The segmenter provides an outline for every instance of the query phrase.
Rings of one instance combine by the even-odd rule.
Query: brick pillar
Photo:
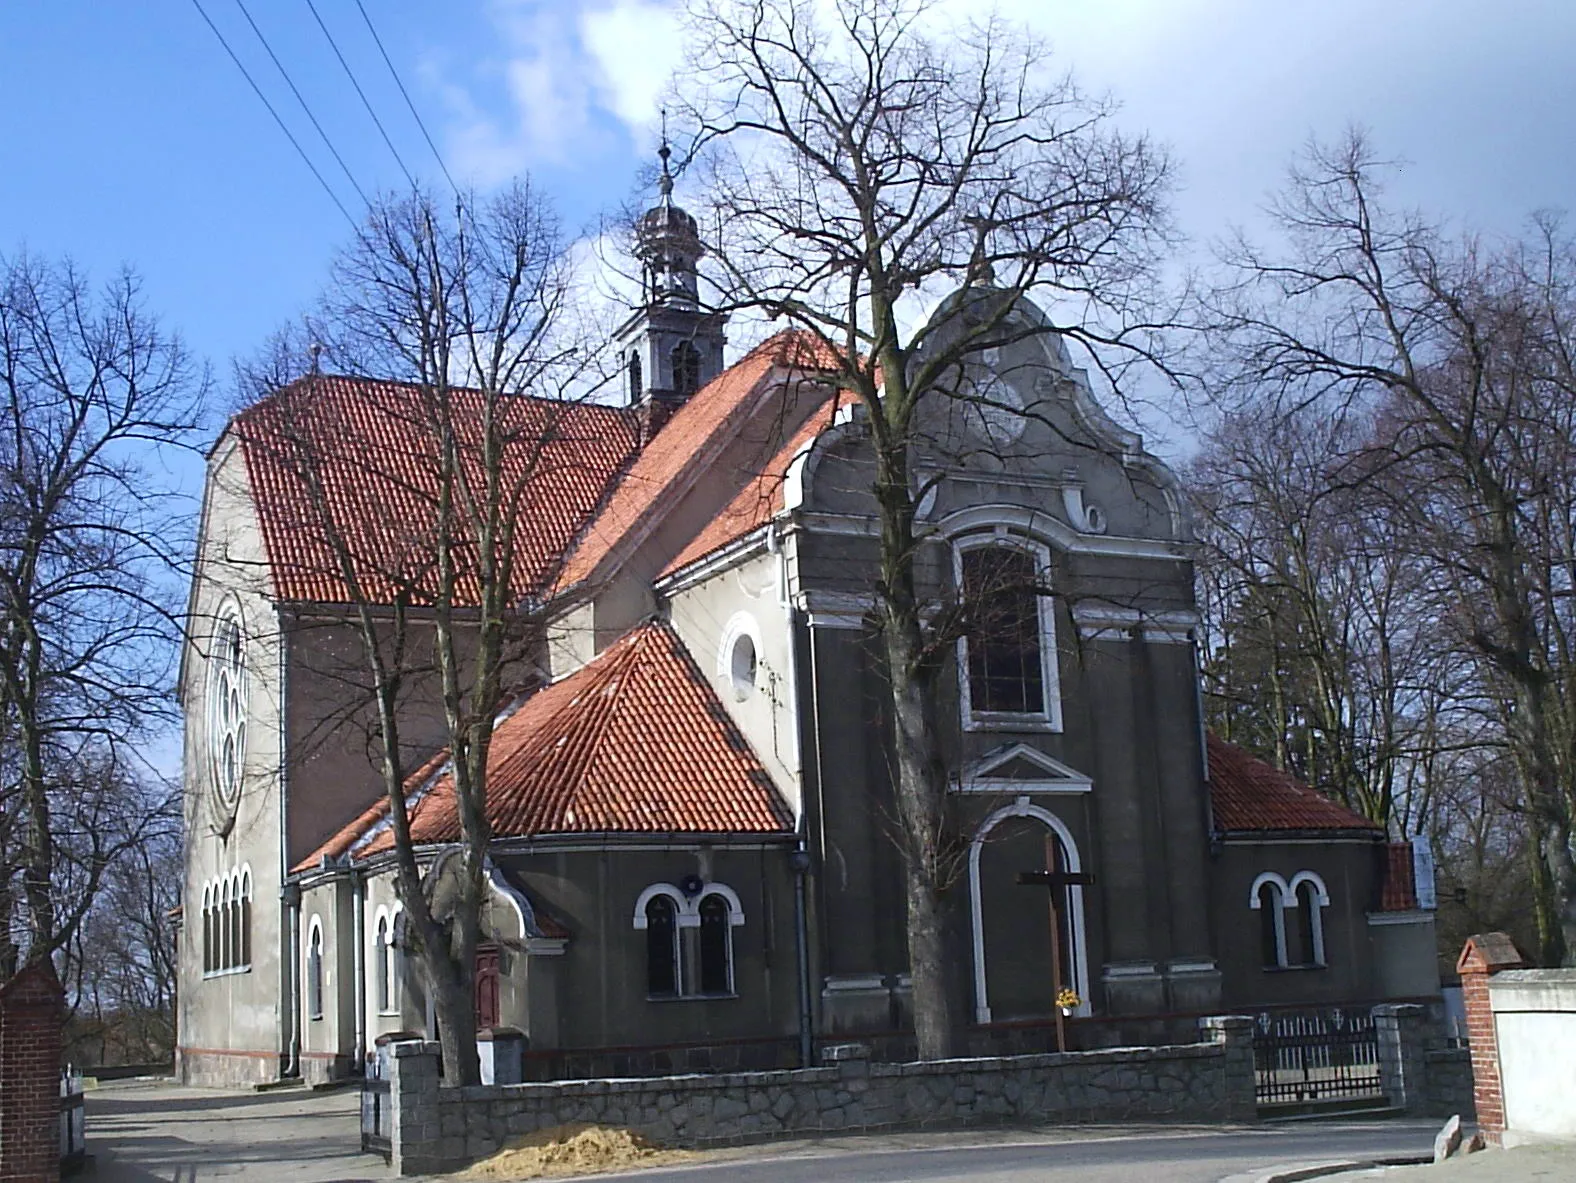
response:
[[[1230,1015],[1200,1018],[1199,1025],[1206,1041],[1222,1045],[1225,1052],[1222,1118],[1229,1121],[1252,1121],[1257,1117],[1256,1080],[1253,1044],[1254,1020],[1249,1016]]]
[[[1427,1108],[1426,1061],[1426,1007],[1415,1004],[1384,1004],[1372,1008],[1382,1089],[1391,1104],[1409,1115],[1421,1115]]]
[[[26,967],[0,989],[0,1183],[54,1183],[60,1178],[60,1076],[62,1053],[63,991],[48,960]]]
[[[1522,967],[1524,962],[1508,934],[1496,932],[1475,935],[1467,939],[1456,967],[1461,979],[1471,1057],[1477,1123],[1486,1141],[1493,1145],[1501,1144],[1505,1125],[1503,1095],[1496,1032],[1489,992],[1489,977],[1502,970]]]

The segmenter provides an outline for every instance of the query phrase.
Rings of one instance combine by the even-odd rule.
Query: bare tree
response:
[[[140,840],[146,820],[141,801],[123,790],[140,762],[139,746],[173,715],[168,688],[178,637],[178,571],[189,527],[188,504],[170,485],[170,451],[194,445],[208,378],[143,306],[136,277],[126,272],[97,292],[71,264],[51,265],[23,254],[0,262],[0,377],[6,401],[0,417],[0,692],[0,978],[63,947],[88,913],[110,861]]]
[[[953,1046],[941,904],[948,874],[945,767],[940,749],[939,678],[949,651],[946,628],[931,628],[915,563],[924,539],[915,514],[927,488],[915,469],[916,448],[953,398],[1005,415],[1024,413],[966,381],[970,359],[1032,333],[1056,332],[1091,345],[1122,345],[1145,353],[1153,343],[1138,297],[1153,286],[1155,251],[1163,236],[1166,162],[1147,142],[1114,132],[1106,105],[1086,100],[1068,80],[1046,79],[1046,54],[1036,42],[996,19],[928,34],[925,7],[907,0],[856,0],[827,11],[807,0],[702,0],[691,9],[687,36],[693,51],[676,91],[680,115],[697,134],[689,158],[701,163],[720,238],[713,253],[723,307],[755,309],[808,330],[835,360],[833,379],[864,408],[880,531],[877,600],[895,731],[896,831],[906,870],[907,931],[919,1054],[945,1057]],[[967,311],[905,335],[901,323],[923,293],[968,279]],[[1014,315],[1019,297],[1031,292],[1048,301],[1061,318],[1028,325]]]
[[[333,587],[333,624],[351,628],[357,654],[344,672],[347,708],[333,723],[361,718],[394,835],[397,892],[405,908],[407,941],[436,1014],[448,1081],[478,1081],[473,982],[489,842],[488,753],[494,720],[512,697],[530,688],[542,647],[537,597],[550,585],[559,555],[541,553],[544,521],[563,517],[565,489],[575,489],[588,452],[633,446],[633,426],[605,407],[618,429],[596,438],[581,398],[598,384],[568,256],[555,219],[539,195],[521,184],[485,202],[466,197],[450,212],[427,193],[386,200],[371,210],[362,234],[340,256],[321,306],[304,331],[311,349],[251,375],[262,400],[235,419],[248,447],[270,452],[292,476],[305,507],[299,526],[310,538],[304,562]],[[439,893],[431,862],[412,832],[412,779],[434,752],[418,750],[405,736],[418,712],[439,715],[457,822]],[[287,383],[321,360],[344,373],[370,377],[351,404],[317,398],[313,378]]]
[[[1313,146],[1272,211],[1284,233],[1284,249],[1268,254],[1240,241],[1230,255],[1236,276],[1211,308],[1230,360],[1222,394],[1318,408],[1326,415],[1361,408],[1375,417],[1374,435],[1350,457],[1350,474],[1383,495],[1386,511],[1404,519],[1429,565],[1441,617],[1474,655],[1481,687],[1516,775],[1516,809],[1526,821],[1540,959],[1556,965],[1576,949],[1576,856],[1572,850],[1576,773],[1576,666],[1572,660],[1572,540],[1576,535],[1576,462],[1570,444],[1576,419],[1572,363],[1576,253],[1551,220],[1539,221],[1530,239],[1492,247],[1473,237],[1453,239],[1418,215],[1390,213],[1383,205],[1379,182],[1384,166],[1355,132],[1334,149]]]

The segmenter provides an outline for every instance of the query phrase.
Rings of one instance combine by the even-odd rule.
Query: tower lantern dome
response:
[[[671,150],[665,137],[658,152],[661,162],[658,204],[641,215],[636,226],[635,252],[642,264],[646,299],[654,302],[683,301],[698,302],[698,263],[704,252],[696,218],[672,201],[673,180],[669,165]]]

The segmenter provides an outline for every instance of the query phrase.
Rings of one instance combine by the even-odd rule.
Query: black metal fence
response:
[[[82,1078],[69,1069],[61,1073],[60,1089],[59,1147],[61,1174],[70,1174],[82,1169],[86,1162],[85,1109]]]
[[[1329,1008],[1316,1011],[1265,1013],[1257,1017],[1254,1035],[1257,1103],[1261,1106],[1383,1096],[1375,1027],[1370,1011],[1352,1008]]]

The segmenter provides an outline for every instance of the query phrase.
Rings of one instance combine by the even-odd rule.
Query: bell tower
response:
[[[671,152],[665,133],[660,149],[659,203],[642,214],[636,224],[634,249],[642,270],[642,304],[613,336],[622,371],[627,403],[642,412],[642,442],[648,441],[689,397],[723,370],[726,315],[709,310],[701,302],[698,289],[698,262],[705,252],[695,218],[672,200],[673,179],[669,167]]]

